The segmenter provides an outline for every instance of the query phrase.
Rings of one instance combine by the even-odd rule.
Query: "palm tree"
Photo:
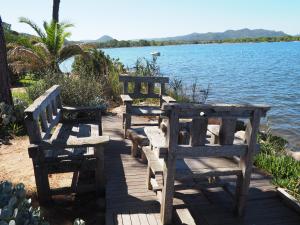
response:
[[[0,19],[0,84],[1,82],[0,89],[0,102],[5,102],[6,104],[13,105],[13,103],[12,96],[10,88],[10,83],[9,70],[8,70],[6,46],[4,36],[4,32],[3,30],[1,16]]]
[[[52,19],[54,21],[59,22],[59,10],[60,0],[53,0],[53,4]]]
[[[18,45],[9,45],[9,49],[8,53],[10,64],[14,71],[18,72],[23,71],[42,71],[46,69],[49,69],[56,72],[61,72],[59,68],[59,64],[65,60],[76,55],[86,55],[85,51],[86,45],[72,44],[65,45],[66,38],[70,37],[72,33],[65,31],[69,28],[74,26],[72,24],[64,23],[57,23],[56,21],[46,22],[45,21],[43,25],[44,31],[35,24],[35,23],[28,19],[22,17],[19,22],[27,24],[37,33],[38,37],[34,39],[34,45],[30,48]]]

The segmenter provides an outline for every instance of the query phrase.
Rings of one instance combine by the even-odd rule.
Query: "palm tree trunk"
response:
[[[6,104],[13,105],[12,94],[11,95],[10,84],[10,76],[7,61],[7,52],[5,40],[4,35],[4,31],[2,25],[2,20],[0,16],[0,102],[5,102]]]
[[[52,20],[58,22],[59,22],[59,10],[60,0],[53,0],[53,7]]]

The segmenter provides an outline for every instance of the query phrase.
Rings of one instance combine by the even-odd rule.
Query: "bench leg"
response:
[[[105,181],[104,164],[104,147],[100,145],[96,147],[95,148],[95,153],[94,153],[97,159],[97,165],[95,169],[95,173],[96,191],[97,195],[101,195],[105,193]]]
[[[127,132],[127,128],[128,130],[131,126],[131,115],[129,114],[123,114],[123,118],[124,130],[124,138],[127,138],[126,134]]]
[[[161,207],[160,211],[161,221],[163,225],[170,224],[172,224],[173,205],[174,187],[175,170],[176,164],[176,158],[170,154],[164,162],[163,174],[164,176],[164,183],[162,193]]]
[[[139,151],[141,152],[141,162],[145,164],[147,163],[147,159],[145,153],[143,151]]]
[[[249,189],[250,184],[251,172],[252,166],[248,166],[248,168],[243,171],[243,174],[237,176],[236,187],[236,195],[235,210],[235,214],[241,217],[242,216],[243,216],[245,212],[245,208],[247,200]]]
[[[33,162],[34,172],[37,190],[38,196],[38,198],[41,204],[49,202],[51,200],[50,187],[49,182],[47,168],[46,170],[45,166],[38,163]]]
[[[153,175],[152,171],[150,167],[150,165],[148,162],[147,171],[147,176],[146,183],[148,190],[152,190],[151,179]]]
[[[136,141],[132,141],[131,154],[133,157],[137,157],[138,153],[138,143]]]

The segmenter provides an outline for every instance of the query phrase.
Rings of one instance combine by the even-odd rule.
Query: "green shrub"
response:
[[[273,154],[278,155],[286,154],[285,153],[286,144],[289,143],[284,139],[280,137],[273,135],[272,135],[269,130],[266,134],[260,134],[259,136],[259,140],[262,154],[263,153],[273,155]]]
[[[102,108],[107,108],[107,102],[104,95],[104,84],[100,82],[94,78],[89,78],[71,77],[59,74],[55,75],[47,76],[43,79],[39,81],[27,88],[27,92],[30,99],[34,100],[44,93],[47,89],[56,84],[61,86],[62,91],[61,96],[62,94],[62,101],[64,105],[73,106],[94,106]]]
[[[73,64],[72,65],[72,72],[76,75],[80,77],[80,79],[94,79],[103,84],[103,93],[108,99],[115,100],[119,98],[120,91],[121,89],[119,81],[119,74],[125,72],[124,65],[117,60],[113,59],[110,59],[110,57],[105,55],[104,52],[97,49],[90,49],[88,53],[88,57],[76,56]]]
[[[137,76],[157,76],[161,75],[160,72],[160,68],[158,64],[157,63],[157,56],[153,56],[152,60],[149,60],[145,58],[138,58],[133,69],[133,74]]]
[[[14,107],[13,107],[2,102],[0,104],[0,144],[3,143],[8,143],[8,141],[11,137],[12,135],[14,136],[23,135],[25,130],[24,130],[23,126],[24,122],[24,113],[25,107],[26,109],[28,105],[27,103],[23,101],[18,99],[14,99]]]

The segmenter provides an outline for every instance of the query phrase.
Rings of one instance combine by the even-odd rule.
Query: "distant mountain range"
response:
[[[95,42],[97,42],[104,43],[115,39],[113,38],[112,37],[107,35],[103,35],[103,36],[95,40],[81,40],[80,42],[90,43]]]
[[[272,37],[276,37],[287,36],[289,35],[281,31],[276,31],[261,29],[252,29],[244,28],[246,29],[234,30],[228,30],[224,32],[219,32],[197,33],[193,33],[186,35],[172,37],[156,38],[145,38],[145,40],[164,41],[212,41],[229,39],[246,38]],[[105,35],[96,40],[86,40],[81,42],[107,42],[115,39],[107,35]]]
[[[235,30],[228,30],[224,32],[218,32],[198,33],[194,33],[186,35],[180,36],[162,38],[158,38],[148,39],[146,40],[165,41],[210,41],[221,40],[230,39],[245,38],[249,38],[270,37],[274,37],[287,36],[289,35],[281,31],[274,31],[262,29],[255,29],[251,30],[246,28],[245,29]]]

